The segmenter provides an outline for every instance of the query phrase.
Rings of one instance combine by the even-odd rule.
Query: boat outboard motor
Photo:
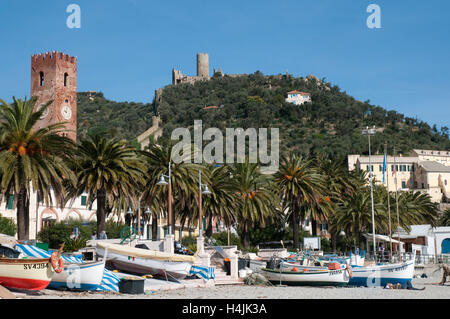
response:
[[[3,256],[9,258],[18,258],[18,257],[20,254],[20,252],[8,247],[0,245],[0,257]]]

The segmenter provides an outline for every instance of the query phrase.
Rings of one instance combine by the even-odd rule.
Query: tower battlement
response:
[[[32,55],[32,63],[54,63],[57,61],[63,61],[77,64],[77,58],[61,52],[55,51],[51,51],[53,52],[49,52],[37,54]]]

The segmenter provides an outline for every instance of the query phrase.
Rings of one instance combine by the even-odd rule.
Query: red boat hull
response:
[[[50,281],[43,280],[29,279],[18,278],[4,277],[0,277],[0,285],[1,285],[7,288],[23,289],[28,290],[40,290],[44,289],[49,285]]]

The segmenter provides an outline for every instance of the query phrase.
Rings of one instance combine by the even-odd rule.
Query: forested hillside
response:
[[[161,102],[157,104],[117,103],[105,99],[102,94],[96,94],[92,102],[86,93],[78,93],[78,110],[79,136],[94,131],[103,131],[109,135],[122,137],[131,140],[151,126],[151,116],[156,113],[160,114],[164,130],[163,138],[167,139],[175,127],[193,127],[194,120],[203,120],[203,129],[210,127],[219,127],[225,133],[225,128],[264,128],[276,127],[280,128],[280,151],[284,153],[296,151],[306,155],[319,152],[335,157],[344,157],[348,154],[368,154],[367,138],[361,135],[361,129],[367,125],[375,125],[379,132],[373,138],[373,153],[382,152],[386,140],[391,146],[395,143],[398,151],[406,155],[411,149],[416,148],[450,150],[450,141],[448,135],[448,128],[443,127],[440,131],[417,119],[407,117],[395,111],[389,111],[379,106],[371,105],[369,101],[361,102],[348,95],[337,86],[314,77],[298,78],[284,75],[266,76],[259,72],[250,75],[235,77],[214,75],[210,80],[192,84],[169,85],[164,88]],[[312,102],[300,106],[287,103],[283,100],[292,89],[311,93]],[[217,108],[203,109],[208,106],[217,106]]]

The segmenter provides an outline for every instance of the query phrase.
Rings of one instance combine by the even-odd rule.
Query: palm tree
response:
[[[137,156],[137,151],[124,140],[108,139],[95,135],[82,140],[78,146],[75,161],[74,171],[75,171],[77,182],[75,187],[68,187],[69,193],[69,198],[74,199],[82,194],[86,191],[88,194],[88,202],[90,209],[95,200],[97,200],[97,229],[98,233],[105,231],[106,225],[105,225],[107,202],[112,203],[119,198],[124,198],[129,201],[131,207],[137,207],[139,188],[144,181],[145,165],[143,160]]]
[[[206,236],[208,237],[212,236],[212,223],[213,219],[224,222],[228,229],[236,222],[237,218],[236,213],[239,203],[236,199],[236,195],[237,185],[235,180],[231,176],[231,167],[226,165],[217,167],[208,166],[203,170],[209,181],[208,186],[211,194],[205,197],[203,207],[204,215],[208,220],[206,232]]]
[[[37,98],[35,97],[29,100],[14,99],[11,105],[0,99],[0,115],[0,185],[2,194],[8,199],[10,195],[17,195],[17,212],[18,240],[28,240],[29,234],[29,198],[33,190],[37,191],[47,205],[52,204],[53,196],[62,208],[65,195],[63,184],[65,179],[68,183],[75,183],[74,175],[68,165],[68,161],[74,149],[74,143],[69,138],[62,136],[64,130],[64,123],[59,123],[36,129],[35,125],[51,102],[40,107],[37,111],[33,111]]]
[[[355,246],[359,246],[363,250],[363,233],[367,232],[372,229],[371,197],[369,189],[366,187],[348,197],[347,197],[339,204],[334,218],[333,227],[337,230],[343,230],[352,239]],[[384,213],[384,212],[374,208],[374,218],[377,229],[388,229],[388,219]]]
[[[442,214],[439,219],[439,225],[442,226],[450,226],[450,208],[446,210],[442,213]]]
[[[299,248],[299,222],[302,224],[308,213],[320,204],[321,199],[325,198],[324,194],[325,187],[323,178],[319,173],[310,160],[306,160],[294,154],[292,157],[282,159],[279,170],[275,175],[275,182],[280,193],[281,199],[283,206],[289,209],[290,216],[290,220],[293,230],[293,234],[294,248]]]
[[[277,198],[273,183],[271,183],[270,177],[261,173],[259,169],[259,165],[255,163],[251,163],[247,162],[235,165],[232,170],[232,178],[236,181],[237,189],[236,195],[239,202],[238,222],[242,232],[242,239],[244,247],[250,247],[250,229],[257,221],[261,227],[265,227],[266,223],[276,219],[279,212],[279,199]]]

